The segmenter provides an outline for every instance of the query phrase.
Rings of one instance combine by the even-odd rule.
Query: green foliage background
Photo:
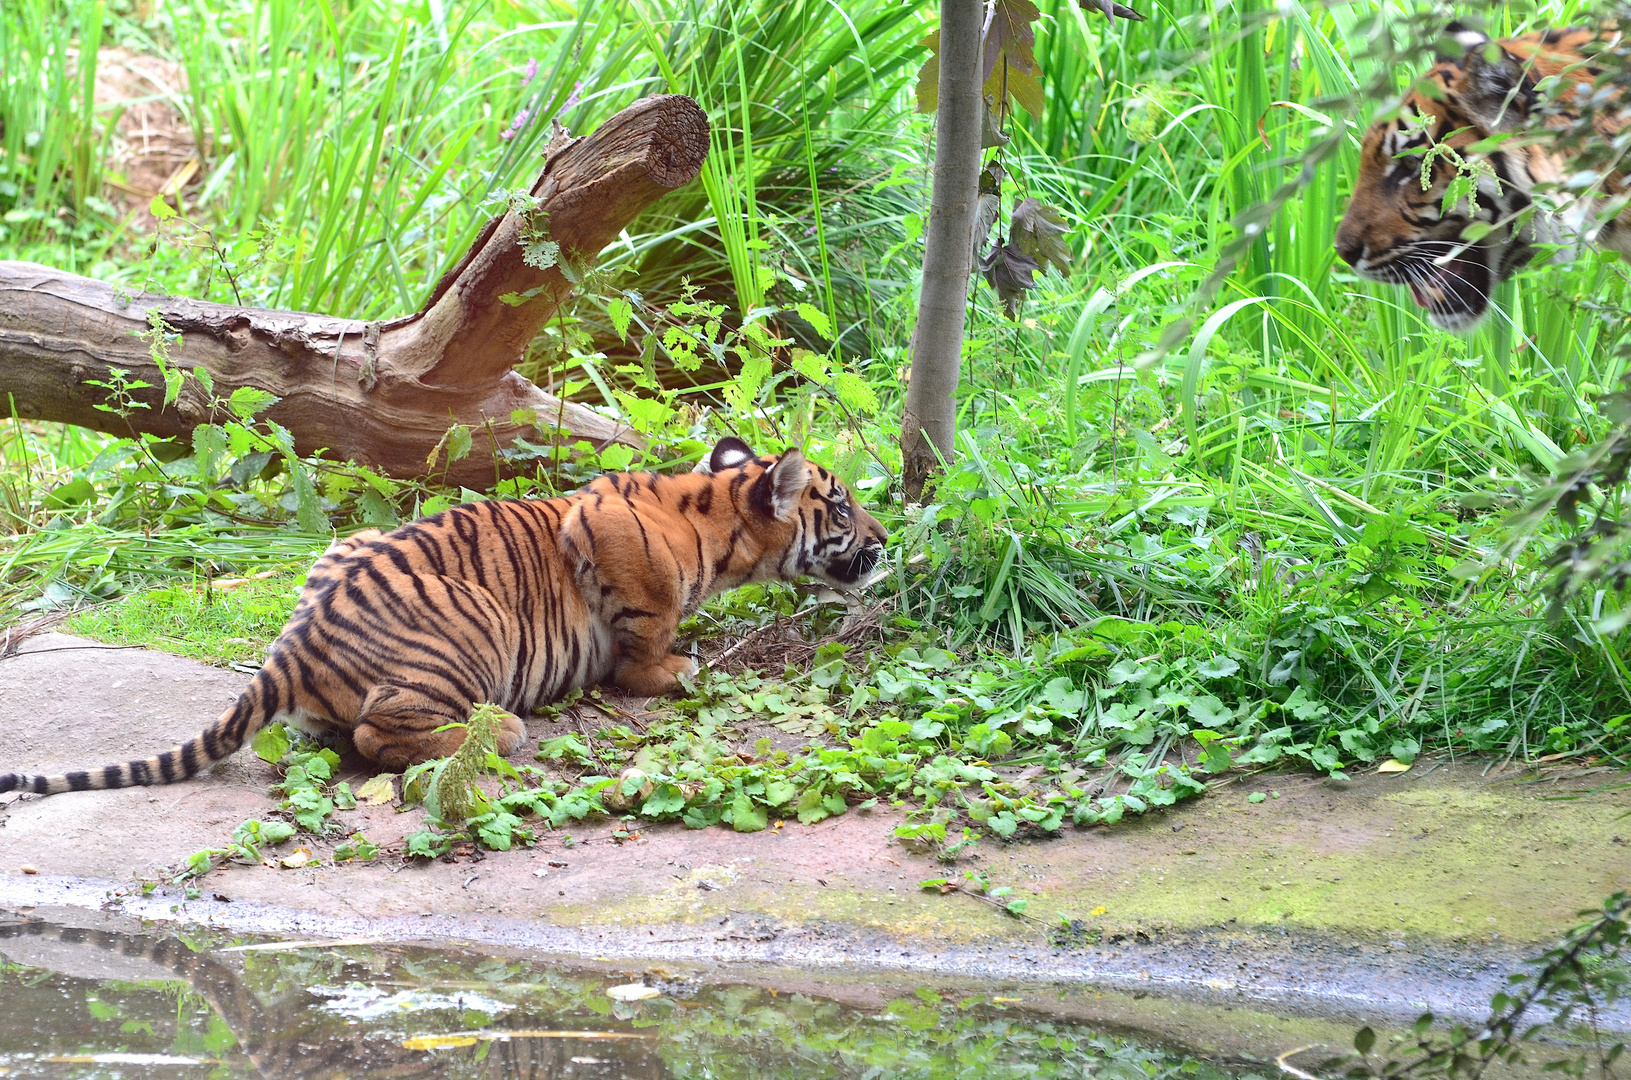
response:
[[[880,637],[811,671],[705,684],[685,713],[727,706],[844,748],[881,724],[892,755],[1042,766],[1040,779],[995,775],[893,785],[937,827],[963,813],[1003,834],[1120,817],[1195,791],[1209,771],[1289,760],[1332,772],[1438,751],[1619,760],[1631,699],[1614,594],[1586,591],[1548,621],[1528,554],[1502,558],[1503,520],[1565,456],[1607,430],[1595,397],[1625,374],[1626,275],[1619,259],[1593,251],[1531,269],[1501,290],[1495,317],[1466,339],[1432,329],[1402,292],[1356,281],[1331,250],[1375,85],[1403,89],[1422,30],[1450,8],[1181,0],[1111,24],[1065,0],[1042,0],[1036,47],[1045,108],[1009,123],[1003,213],[1033,196],[1063,212],[1072,270],[1044,272],[1013,322],[983,283],[974,289],[959,404],[960,456],[926,505],[901,506],[892,481],[934,137],[912,94],[933,12],[889,0],[547,3],[24,0],[0,10],[0,256],[38,260],[134,288],[379,319],[409,311],[514,188],[534,176],[552,117],[582,133],[645,92],[689,92],[712,117],[714,148],[700,182],[658,205],[605,254],[576,307],[536,341],[524,369],[545,384],[627,417],[655,440],[644,460],[617,449],[564,462],[544,445],[517,447],[501,494],[570,489],[598,467],[682,466],[727,430],[769,448],[795,443],[848,476],[894,533]],[[485,493],[389,482],[357,466],[298,460],[249,403],[229,404],[191,445],[108,438],[48,425],[0,422],[0,599],[9,618],[168,587],[177,602],[134,598],[75,625],[122,641],[148,635],[145,609],[189,607],[213,577],[290,570],[326,543],[325,529],[393,522]],[[173,58],[187,77],[172,99],[202,151],[178,216],[153,226],[107,202],[117,109],[93,104],[91,63],[114,46]],[[776,588],[722,600],[689,632],[740,634],[816,601]],[[1496,34],[1587,19],[1583,5],[1553,2],[1472,9]],[[1270,218],[1250,214],[1317,152],[1324,157]],[[804,794],[772,802],[760,788],[745,819],[795,811]],[[666,789],[651,817],[689,813]],[[1239,265],[1202,289],[1227,251]]]

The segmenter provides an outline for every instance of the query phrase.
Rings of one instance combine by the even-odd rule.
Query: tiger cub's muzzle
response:
[[[855,506],[854,511],[859,517],[856,526],[861,535],[860,541],[828,566],[826,575],[833,584],[849,592],[866,586],[883,559],[887,533],[879,522],[862,508]]]

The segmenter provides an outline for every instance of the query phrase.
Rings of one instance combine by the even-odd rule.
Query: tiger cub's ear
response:
[[[1440,59],[1459,59],[1471,51],[1487,44],[1490,40],[1487,34],[1476,28],[1460,21],[1453,21],[1445,27],[1443,36],[1435,49]]]
[[[776,520],[785,520],[792,517],[800,497],[811,482],[811,471],[808,463],[798,448],[789,448],[753,488],[752,497],[758,509]]]
[[[721,439],[707,457],[698,462],[692,472],[713,475],[727,469],[736,467],[754,459],[755,455],[749,446],[742,440],[733,436],[728,436]]]

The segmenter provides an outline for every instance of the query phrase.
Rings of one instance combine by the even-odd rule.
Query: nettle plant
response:
[[[205,367],[185,368],[171,356],[181,336],[154,310],[143,337],[164,384],[159,409],[171,408],[189,387],[202,404],[209,420],[193,428],[189,442],[136,433],[109,446],[76,475],[50,492],[48,503],[66,514],[90,510],[101,525],[173,526],[190,524],[265,525],[292,523],[302,532],[328,534],[336,524],[396,524],[400,507],[411,502],[412,489],[360,465],[302,457],[288,429],[260,415],[277,402],[275,395],[255,387],[240,387],[225,396],[217,395],[212,374]],[[153,386],[123,369],[111,368],[109,379],[88,382],[106,392],[97,409],[123,417],[150,406],[136,394]]]
[[[679,391],[662,386],[653,363],[659,352],[680,372],[694,375],[707,361],[723,367],[733,356],[735,376],[713,386],[693,389],[716,389],[732,414],[786,440],[769,408],[780,392],[786,396],[779,411],[807,432],[815,401],[824,398],[838,404],[848,417],[876,414],[880,402],[871,386],[837,357],[835,331],[827,315],[812,304],[801,302],[786,308],[762,306],[734,325],[727,321],[725,305],[700,297],[698,288],[686,282],[680,299],[660,308],[645,307],[637,293],[619,293],[607,303],[608,314],[621,340],[629,341],[631,332],[640,348],[639,362],[616,367],[642,394],[621,390],[613,391],[633,426],[654,433],[676,418],[675,399]],[[800,347],[778,333],[772,321],[785,311],[797,314],[830,348],[825,354]]]
[[[537,432],[497,452],[512,475],[497,482],[494,492],[504,496],[572,490],[604,471],[665,466],[705,451],[706,435],[700,411],[687,398],[709,393],[725,406],[735,431],[763,436],[766,443],[796,444],[816,426],[815,414],[820,402],[834,404],[852,429],[881,407],[874,389],[838,356],[832,321],[815,305],[762,306],[737,323],[730,320],[724,304],[701,297],[699,288],[686,282],[680,298],[664,305],[648,304],[638,291],[610,289],[614,273],[568,273],[584,303],[600,307],[619,340],[637,348],[634,359],[613,365],[597,348],[590,320],[565,304],[517,369],[564,399],[592,390],[649,444],[643,453],[617,443],[598,448],[582,441],[567,443],[549,437],[558,429],[553,417],[518,409],[510,419]],[[795,314],[830,346],[824,354],[798,346],[778,332],[776,319],[785,313]],[[433,472],[441,455],[450,463],[466,456],[479,432],[454,423],[431,458]],[[659,370],[659,363],[692,380],[707,367],[733,374],[713,383],[676,385]],[[518,294],[510,299],[521,304],[532,298]]]

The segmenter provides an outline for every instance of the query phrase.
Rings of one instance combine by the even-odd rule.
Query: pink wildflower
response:
[[[522,82],[523,87],[527,86],[537,74],[538,68],[538,62],[536,58],[530,58],[526,66],[523,77]]]
[[[583,84],[581,80],[575,82],[573,91],[562,107],[563,111],[574,107],[580,103]]]
[[[523,129],[531,111],[524,108],[519,111],[510,127],[500,133],[501,139],[509,140]]]

